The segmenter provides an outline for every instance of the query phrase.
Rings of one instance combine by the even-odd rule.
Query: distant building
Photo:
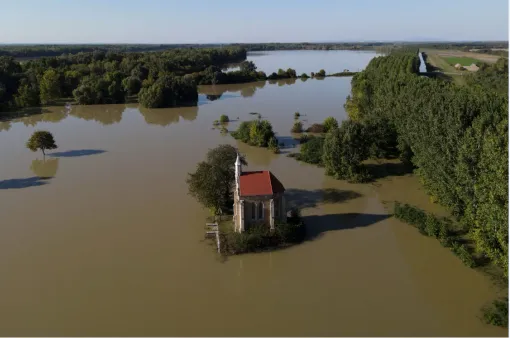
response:
[[[287,216],[285,210],[285,189],[280,181],[269,171],[255,171],[243,172],[240,159],[238,154],[235,164],[234,214],[233,219],[236,232],[242,232],[248,229],[250,225],[262,223],[274,229],[275,225],[275,221],[285,222]]]

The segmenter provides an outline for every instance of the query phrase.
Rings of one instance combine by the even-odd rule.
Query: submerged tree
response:
[[[209,150],[206,156],[206,160],[198,163],[195,173],[188,173],[187,183],[189,188],[189,194],[199,201],[204,207],[209,208],[214,215],[220,214],[224,210],[230,207],[233,200],[233,190],[235,182],[235,169],[234,164],[237,157],[237,150],[233,146],[225,144]],[[247,164],[244,157],[240,156],[243,165]]]
[[[45,157],[45,149],[51,150],[57,148],[53,136],[50,132],[46,131],[35,131],[27,142],[26,144],[27,148],[34,152],[40,149]]]

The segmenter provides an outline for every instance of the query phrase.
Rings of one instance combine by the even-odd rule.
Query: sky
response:
[[[0,0],[0,43],[229,43],[268,42],[309,42],[437,40],[508,40],[508,0],[288,0],[182,0],[178,1],[170,0]]]

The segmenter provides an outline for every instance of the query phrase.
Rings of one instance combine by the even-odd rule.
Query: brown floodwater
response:
[[[444,212],[430,202],[414,176],[387,177],[374,184],[351,184],[324,176],[322,169],[234,141],[211,126],[222,113],[241,121],[256,118],[249,112],[258,112],[272,123],[280,138],[288,143],[295,110],[300,112],[308,125],[330,116],[345,119],[343,104],[350,88],[350,78],[328,78],[320,80],[201,87],[199,106],[173,109],[141,109],[136,105],[74,106],[68,112],[62,107],[49,107],[46,113],[0,124],[0,214],[2,218],[0,229],[0,336],[95,336],[230,336],[234,335],[281,336],[506,336],[508,331],[485,325],[478,319],[480,307],[492,299],[498,291],[484,275],[469,268],[436,241],[421,235],[413,228],[390,217],[387,205],[394,200],[413,203],[432,211]],[[208,149],[223,143],[236,144],[247,157],[247,170],[270,169],[285,185],[290,203],[300,206],[311,238],[301,245],[270,253],[251,254],[220,259],[211,243],[203,240],[206,211],[187,194],[186,175],[202,160]],[[37,129],[52,131],[59,147],[45,158],[24,148],[27,138]],[[239,121],[229,123],[229,129],[235,129]]]

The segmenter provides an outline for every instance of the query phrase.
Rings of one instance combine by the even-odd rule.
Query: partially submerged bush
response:
[[[223,115],[220,116],[220,120],[218,120],[222,123],[226,123],[230,121],[228,116],[223,114]]]
[[[324,143],[324,137],[319,137],[309,136],[307,142],[301,145],[300,152],[297,157],[297,159],[304,162],[321,166],[322,164],[323,147]]]
[[[300,113],[299,112],[295,112],[294,114],[294,118],[297,119],[300,117]]]
[[[311,125],[306,131],[312,133],[324,133],[325,131],[325,129],[323,125],[321,124],[315,123]]]
[[[267,147],[269,143],[270,139],[274,137],[274,134],[271,123],[267,121],[254,120],[256,121],[245,121],[241,123],[236,131],[231,133],[234,138],[240,140],[245,143],[255,146],[262,147]]]
[[[466,245],[459,242],[458,238],[453,235],[450,230],[451,226],[451,222],[447,219],[439,219],[432,214],[428,214],[422,210],[407,204],[401,204],[396,201],[394,208],[394,216],[399,219],[418,228],[421,233],[428,236],[438,238],[442,245],[450,248],[453,253],[460,258],[465,265],[469,267],[476,267],[476,262]]]
[[[303,122],[297,121],[295,122],[294,123],[292,129],[291,127],[291,132],[294,133],[301,133],[303,132],[303,128],[302,123]]]
[[[268,148],[276,154],[280,153],[280,148],[277,141],[276,137],[272,137],[269,142],[268,144]]]
[[[493,301],[492,305],[483,309],[483,318],[486,323],[502,327],[508,327],[508,297],[505,297],[498,300]]]

